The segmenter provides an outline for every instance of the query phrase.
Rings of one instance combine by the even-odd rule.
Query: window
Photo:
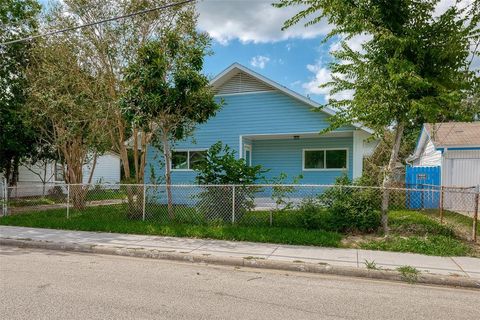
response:
[[[318,149],[316,150],[304,150],[303,159],[303,170],[312,170],[345,169],[347,168],[347,149]]]
[[[55,163],[55,167],[54,176],[55,181],[64,181],[64,175],[63,166],[61,164],[57,163]]]
[[[205,159],[206,154],[206,150],[193,150],[189,151],[172,151],[172,163],[171,165],[173,170],[198,170],[198,169]]]

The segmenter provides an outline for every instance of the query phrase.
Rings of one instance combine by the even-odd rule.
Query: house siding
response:
[[[292,182],[294,177],[301,175],[304,177],[299,182],[306,184],[333,184],[339,175],[346,174],[352,179],[353,171],[353,142],[352,138],[311,138],[297,140],[289,139],[267,140],[261,140],[253,141],[252,150],[252,165],[260,165],[269,170],[265,175],[268,180],[280,176],[281,172],[287,174],[287,182]],[[303,171],[303,149],[327,149],[330,148],[339,148],[348,150],[348,170],[335,170]]]
[[[435,149],[435,147],[432,141],[428,138],[427,137],[428,140],[424,149],[420,156],[416,161],[414,164],[418,166],[440,166],[441,164],[441,152]]]
[[[448,150],[444,152],[442,168],[442,185],[447,186],[453,186],[470,187],[480,185],[480,150]]]
[[[260,92],[221,96],[217,96],[218,101],[223,98],[226,104],[206,123],[197,126],[193,136],[177,143],[173,149],[206,149],[219,140],[228,145],[239,154],[239,149],[240,136],[246,135],[269,134],[292,134],[312,132],[318,132],[328,127],[328,115],[323,112],[313,112],[311,107],[287,95],[277,91],[270,92]],[[271,140],[265,141],[253,140],[252,145],[252,164],[256,164],[259,156],[264,157],[266,168],[275,166],[275,172],[286,171],[298,175],[302,169],[301,159],[302,155],[301,151],[296,153],[298,158],[294,160],[295,156],[291,154],[291,162],[285,163],[281,159],[274,161],[272,148],[269,160],[267,153],[259,154],[262,144],[266,149],[269,144],[282,147],[282,140]],[[163,176],[164,172],[161,155],[156,148],[150,147],[147,154],[147,165],[145,175],[147,182],[156,182],[160,180],[152,180],[151,173],[152,167],[155,177]],[[351,149],[353,137],[348,138],[319,138],[319,143],[331,147],[348,147],[350,160],[354,154]],[[194,183],[196,175],[194,171],[172,171],[172,183]],[[340,172],[333,171],[323,174],[316,172],[308,175],[308,181],[315,181],[315,183],[330,183]],[[338,128],[335,132],[348,131],[354,131],[352,126]],[[351,176],[352,166],[349,162],[349,175]],[[301,146],[302,140],[296,141],[297,146]],[[293,139],[289,142],[294,143]]]
[[[120,159],[118,155],[108,154],[98,156],[92,178],[91,183],[111,183],[115,184],[120,182]],[[83,173],[83,183],[88,183],[89,178],[93,164],[93,159],[87,164],[82,167]]]

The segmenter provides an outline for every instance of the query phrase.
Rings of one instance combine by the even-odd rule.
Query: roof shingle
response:
[[[443,146],[447,147],[450,146],[476,146],[480,145],[480,120],[475,122],[457,122],[435,123],[436,124],[428,123],[425,124],[425,128],[432,141],[436,147]]]

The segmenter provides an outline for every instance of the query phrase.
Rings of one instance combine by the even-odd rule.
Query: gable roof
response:
[[[420,134],[413,154],[406,159],[409,162],[419,158],[427,144],[429,140],[432,142],[436,150],[445,148],[460,147],[480,147],[480,121],[474,122],[458,122],[432,123],[425,123],[423,126]]]
[[[274,81],[238,63],[234,63],[227,68],[212,79],[210,83],[214,90],[221,96],[221,87],[240,73],[245,74],[251,82],[253,80],[262,84],[265,89],[261,91],[277,90],[313,108],[321,108],[321,111],[329,115],[333,115],[336,113],[333,109],[323,106],[300,94],[286,87],[281,85]],[[373,130],[357,123],[353,123],[352,125],[368,133],[373,134]],[[253,92],[247,90],[241,92]]]
[[[436,148],[441,147],[476,146],[480,146],[480,120],[475,122],[459,122],[437,123],[433,124],[429,123],[424,124],[424,128]]]

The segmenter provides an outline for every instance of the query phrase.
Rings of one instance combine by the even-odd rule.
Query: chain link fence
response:
[[[41,214],[46,218],[59,216],[70,219],[87,219],[93,223],[100,221],[107,223],[136,223],[140,221],[147,221],[162,224],[177,223],[200,224],[229,224],[247,226],[277,226],[300,227],[308,224],[309,212],[314,208],[323,208],[334,211],[337,206],[345,206],[368,214],[368,211],[379,213],[384,199],[388,198],[388,210],[409,210],[437,212],[441,220],[446,212],[472,217],[473,237],[476,236],[476,223],[478,216],[479,188],[451,188],[435,186],[424,186],[408,188],[388,188],[342,185],[221,185],[199,185],[107,184],[33,184],[8,187],[2,183],[1,197],[2,203],[1,216],[24,214]]]

